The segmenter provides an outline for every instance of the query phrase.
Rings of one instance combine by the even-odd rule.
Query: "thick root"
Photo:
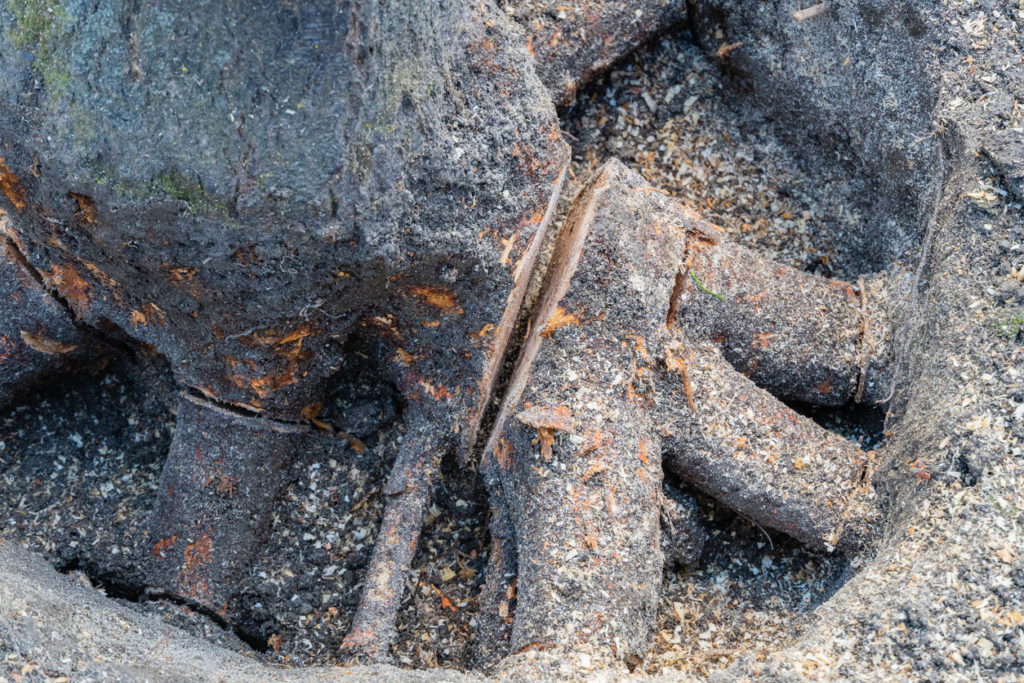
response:
[[[284,466],[297,450],[304,428],[252,417],[244,417],[185,394],[178,403],[177,426],[161,478],[150,524],[153,562],[149,580],[154,589],[168,592],[221,615],[225,614],[240,573],[247,568],[265,536],[274,502],[286,482]]]
[[[670,346],[666,353],[672,367],[662,370],[659,379],[659,430],[666,448],[665,464],[669,472],[713,497],[757,524],[784,532],[809,546],[829,549],[855,545],[871,518],[870,470],[874,455],[793,411],[775,397],[732,369],[712,345],[705,343],[688,347]],[[686,368],[693,404],[692,411],[682,399],[687,389],[680,370]]]
[[[426,511],[429,506],[440,457],[431,425],[413,422],[408,431],[399,451],[385,490],[388,499],[371,562],[367,571],[361,600],[351,628],[342,647],[353,657],[380,660],[386,657],[393,639],[395,622],[405,589],[406,579],[414,557]]]
[[[560,235],[531,325],[485,452],[484,471],[494,498],[512,523],[516,546],[518,589],[511,646],[512,653],[530,648],[586,649],[628,661],[644,655],[660,593],[664,546],[670,548],[673,564],[693,564],[705,539],[693,508],[669,503],[662,492],[662,454],[673,473],[758,523],[776,528],[818,548],[855,543],[871,513],[869,470],[871,455],[798,415],[755,381],[782,395],[828,404],[844,403],[863,391],[866,368],[882,373],[884,366],[885,345],[865,343],[872,325],[883,330],[870,338],[884,340],[886,317],[866,311],[863,293],[844,283],[802,274],[725,243],[720,232],[616,162],[609,162],[581,191]],[[664,508],[667,534],[658,523]]]
[[[572,650],[581,645],[623,659],[642,657],[647,648],[660,595],[662,567],[660,511],[662,500],[661,442],[648,415],[654,359],[647,346],[665,333],[665,309],[674,285],[673,271],[657,264],[682,259],[682,244],[670,230],[629,236],[607,228],[628,223],[635,207],[620,202],[621,186],[629,176],[621,165],[606,165],[581,194],[564,226],[528,337],[506,393],[485,458],[489,485],[515,527],[518,563],[517,601],[511,647],[513,653],[529,648]],[[651,264],[643,277],[629,271],[625,264]]]
[[[477,665],[486,668],[496,663],[511,652],[511,634],[516,601],[517,579],[516,573],[517,561],[514,528],[506,512],[507,506],[500,504],[492,508],[489,526],[491,540],[486,575],[486,581],[481,590],[479,624],[476,630],[477,643],[476,652]],[[492,498],[498,493],[492,490]]]
[[[662,567],[660,511],[661,483],[660,443],[645,425],[639,406],[617,405],[615,400],[601,401],[596,391],[573,404],[580,422],[578,431],[568,409],[563,417],[550,401],[524,409],[505,433],[499,464],[506,469],[503,489],[516,531],[518,566],[518,599],[511,643],[513,653],[532,647],[572,649],[582,641],[611,649],[618,657],[642,656],[646,649],[659,599]],[[539,394],[531,393],[531,399],[544,400]]]
[[[691,231],[672,306],[675,325],[691,339],[704,338],[717,344],[728,361],[757,384],[778,396],[819,405],[842,405],[853,400],[879,401],[890,388],[887,365],[889,324],[885,285],[887,277],[879,276],[854,284],[810,274],[777,263],[721,238],[718,229],[705,223],[703,232]]]

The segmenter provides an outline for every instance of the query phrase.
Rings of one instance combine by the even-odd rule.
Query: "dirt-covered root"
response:
[[[543,82],[549,89],[556,104],[564,106],[570,104],[579,89],[614,63],[629,55],[639,45],[663,33],[673,25],[681,23],[686,17],[684,0],[499,0],[499,4],[521,24],[527,35],[527,48],[535,59],[537,72]]]
[[[414,419],[405,435],[385,489],[387,503],[371,561],[364,579],[362,596],[351,628],[343,643],[345,653],[356,659],[382,660],[387,657],[394,632],[396,617],[404,592],[407,576],[414,557],[426,511],[430,504],[433,486],[440,465],[441,451],[438,447],[434,426]]]
[[[869,454],[796,413],[729,364],[718,347],[726,334],[752,343],[761,334],[776,334],[776,343],[747,356],[771,381],[784,384],[785,395],[812,396],[824,373],[844,374],[847,401],[857,390],[865,322],[872,317],[849,285],[801,274],[725,244],[717,230],[614,160],[604,165],[579,194],[561,232],[534,316],[484,455],[485,479],[511,524],[516,543],[517,597],[510,645],[513,653],[529,648],[578,648],[628,661],[645,653],[660,593],[663,564],[663,526],[674,526],[672,512],[683,523],[669,536],[674,562],[698,552],[704,534],[662,491],[662,456],[668,455],[671,471],[754,521],[781,530],[819,548],[852,541],[870,514]],[[824,404],[836,401],[835,392],[818,390]]]
[[[673,569],[682,568],[694,569],[698,564],[708,537],[701,520],[702,515],[696,498],[691,494],[681,490],[667,481],[663,487],[665,493],[661,511],[662,527],[661,544],[666,566]]]
[[[657,358],[648,349],[666,333],[665,317],[675,278],[672,266],[682,260],[682,233],[669,224],[658,230],[630,220],[638,206],[623,203],[622,194],[632,176],[621,164],[607,164],[578,197],[560,235],[527,340],[512,377],[485,455],[484,469],[497,505],[502,505],[515,530],[517,565],[517,600],[510,646],[513,653],[529,648],[572,650],[581,646],[620,658],[641,657],[647,648],[660,594],[662,567],[660,512],[662,505],[661,442],[647,411],[653,396],[652,372]],[[657,202],[660,195],[638,195],[639,202]],[[637,231],[617,230],[616,226],[636,227]]]
[[[781,397],[819,405],[839,406],[854,400],[875,402],[884,398],[890,389],[889,364],[891,356],[888,286],[891,274],[879,274],[851,283],[810,274],[782,264],[720,238],[721,231],[695,218],[701,230],[689,231],[686,256],[679,274],[670,319],[691,338],[714,340],[728,361],[760,386]]]
[[[34,272],[24,261],[14,241],[3,234],[4,217],[0,214],[0,406],[7,405],[16,394],[35,385],[39,380],[68,368],[70,364],[96,352],[95,344],[87,341],[76,327],[69,312],[60,305],[33,276]]]
[[[859,448],[857,444],[823,428],[810,419],[796,413],[774,396],[735,371],[714,346],[706,342],[688,344],[681,342],[666,348],[667,367],[659,372],[658,422],[665,448],[666,471],[711,496],[757,524],[783,532],[812,547],[829,549],[856,545],[862,541],[868,524],[874,519],[870,481],[874,455]],[[686,396],[689,388],[692,409]]]
[[[181,597],[193,604],[223,615],[236,587],[240,573],[248,568],[267,531],[275,498],[286,483],[284,466],[297,450],[305,428],[254,417],[243,416],[186,394],[178,402],[176,431],[161,476],[150,523],[152,550],[148,584],[153,590]]]
[[[652,432],[639,403],[625,404],[613,394],[602,401],[598,391],[589,398],[577,432],[570,410],[559,410],[553,394],[530,394],[539,403],[518,413],[515,425],[509,425],[495,455],[506,472],[503,482],[517,536],[518,592],[510,649],[516,653],[532,647],[571,649],[582,642],[611,650],[618,657],[641,656],[646,650],[658,604],[663,560],[660,545],[661,464],[659,439]]]

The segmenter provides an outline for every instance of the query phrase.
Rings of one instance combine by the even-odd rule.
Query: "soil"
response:
[[[1024,5],[992,2],[945,2],[921,14],[936,45],[928,52],[941,94],[936,115],[947,163],[931,170],[944,189],[934,222],[926,220],[902,258],[916,267],[923,250],[926,293],[915,308],[901,389],[892,409],[807,411],[821,423],[869,447],[890,444],[892,454],[875,485],[890,524],[877,546],[855,555],[810,551],[782,535],[760,529],[706,498],[699,498],[710,538],[696,570],[666,571],[657,640],[634,675],[811,678],[1013,679],[1024,675],[1024,493],[1024,237],[1020,146],[1007,132],[1023,135],[1024,68],[1020,56]],[[359,364],[343,369],[324,420],[360,439],[360,447],[326,434],[311,435],[290,468],[291,483],[277,506],[269,542],[261,549],[225,620],[145,592],[137,568],[152,545],[143,532],[172,430],[175,388],[162,362],[118,351],[99,375],[69,377],[47,387],[0,416],[1,555],[14,541],[42,554],[52,566],[118,601],[118,615],[141,614],[268,665],[294,667],[334,665],[353,614],[383,507],[380,490],[402,433],[400,401],[372,369]],[[574,150],[566,198],[606,156],[616,156],[726,229],[731,238],[806,270],[846,278],[880,267],[863,249],[864,223],[877,223],[870,182],[828,153],[798,148],[765,99],[746,95],[724,60],[696,47],[688,30],[654,40],[579,94],[576,104],[560,113]],[[403,668],[473,669],[477,598],[488,554],[486,498],[475,475],[449,463],[438,486],[398,622],[392,661]],[[0,676],[58,676],[83,672],[21,644],[0,618]],[[586,661],[552,661],[535,651],[521,657],[532,676],[558,678],[586,675]]]

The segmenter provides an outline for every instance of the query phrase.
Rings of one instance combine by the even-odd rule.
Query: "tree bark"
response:
[[[6,236],[7,218],[0,213],[0,303],[0,360],[0,407],[5,406],[22,392],[35,386],[41,381],[71,367],[74,363],[95,358],[100,353],[96,345],[75,327],[72,316],[47,291],[35,272],[25,264],[23,257],[13,238]]]

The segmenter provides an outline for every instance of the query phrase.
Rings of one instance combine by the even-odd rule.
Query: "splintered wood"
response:
[[[695,563],[704,534],[680,494],[667,501],[662,491],[663,460],[672,476],[707,493],[753,521],[818,547],[856,544],[874,516],[870,480],[872,455],[792,411],[776,395],[828,406],[849,402],[862,384],[868,397],[886,391],[887,329],[884,281],[872,281],[868,297],[852,285],[796,271],[726,242],[719,230],[669,197],[646,186],[638,175],[614,161],[605,164],[581,191],[563,227],[525,340],[485,451],[483,467],[503,539],[515,538],[515,550],[502,550],[500,566],[517,557],[517,603],[508,646],[512,652],[536,645],[571,648],[584,642],[621,659],[644,652],[653,624],[666,554],[674,563]],[[567,323],[561,311],[573,311],[574,319]]]

